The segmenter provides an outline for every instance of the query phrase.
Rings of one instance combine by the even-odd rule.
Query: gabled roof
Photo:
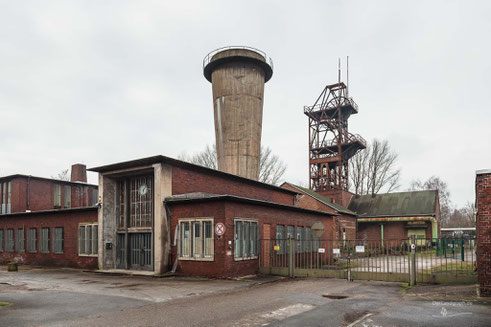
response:
[[[356,215],[356,213],[341,205],[336,203],[331,202],[329,199],[309,189],[287,182],[283,184],[287,184],[298,190],[301,193],[308,195],[331,208],[339,212],[339,213],[343,213],[352,215]]]
[[[438,190],[425,190],[423,191],[399,192],[371,195],[357,195],[353,196],[349,204],[348,208],[358,214],[360,218],[369,217],[407,216],[422,215],[435,215],[437,202]]]
[[[101,173],[109,172],[111,171],[155,164],[158,163],[162,163],[178,167],[182,167],[206,173],[208,174],[230,179],[257,186],[271,189],[292,195],[298,194],[296,192],[289,190],[270,184],[228,173],[180,160],[160,155],[155,156],[122,162],[96,167],[91,168],[86,170]]]

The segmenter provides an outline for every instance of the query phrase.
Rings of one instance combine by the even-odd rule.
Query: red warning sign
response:
[[[215,227],[216,236],[217,235],[223,235],[225,232],[225,227],[223,223],[217,223]]]

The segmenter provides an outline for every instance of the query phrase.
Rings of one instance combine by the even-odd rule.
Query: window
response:
[[[1,196],[0,200],[1,204],[1,214],[7,214],[11,213],[11,182],[7,182],[0,184],[0,190]]]
[[[287,229],[287,238],[293,238],[294,236],[294,226],[288,226]]]
[[[276,225],[276,245],[280,246],[279,252],[278,250],[277,253],[279,254],[283,254],[285,253],[285,249],[287,245],[287,243],[285,239],[285,226],[283,225]]]
[[[14,250],[14,229],[8,229],[6,235],[6,251],[9,252],[13,252]]]
[[[56,253],[63,253],[64,251],[64,228],[62,227],[56,227],[54,231],[54,235],[53,248],[54,246],[53,252]]]
[[[2,229],[0,229],[0,252],[3,252],[4,250],[4,230]]]
[[[27,249],[30,252],[37,252],[37,232],[36,228],[33,228],[29,229],[27,244],[28,242]]]
[[[250,259],[257,258],[258,252],[257,248],[258,240],[258,224],[256,220],[246,219],[234,219],[235,231],[235,259],[238,260]]]
[[[80,224],[79,229],[79,255],[90,256],[98,256],[98,224]]]
[[[71,186],[67,185],[65,185],[64,188],[64,208],[71,208]]]
[[[25,250],[25,232],[23,228],[19,228],[18,230],[17,228],[17,252],[24,252]]]
[[[179,233],[180,237],[179,242],[179,255],[181,259],[198,260],[213,260],[214,256],[214,246],[213,223],[213,219],[184,219],[179,221]]]
[[[56,208],[60,208],[61,206],[61,185],[57,184],[54,184],[54,207]]]
[[[49,246],[50,232],[49,228],[43,228],[41,229],[40,240],[40,251],[44,253],[49,253]]]
[[[98,201],[98,190],[96,189],[91,189],[91,205],[97,205]]]
[[[296,227],[296,244],[297,248],[296,249],[297,253],[303,253],[304,251],[304,242],[303,227]]]

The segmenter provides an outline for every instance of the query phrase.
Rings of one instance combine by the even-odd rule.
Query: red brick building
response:
[[[25,175],[20,174],[0,177],[0,263],[6,263],[12,261],[24,264],[79,267],[86,268],[97,268],[97,207],[93,206],[97,203],[97,185],[87,184],[85,165],[77,164],[72,166],[71,181],[65,181]]]
[[[358,213],[358,229],[357,238],[365,240],[395,240],[408,239],[412,234],[418,238],[425,239],[439,238],[439,228],[438,224],[440,212],[438,194],[437,190],[428,190],[426,191],[396,192],[384,194],[353,196],[348,207],[352,211]]]
[[[328,235],[327,239],[332,240],[344,240],[348,239],[351,240],[356,239],[357,226],[356,213],[338,203],[332,201],[318,193],[303,187],[286,182],[281,185],[281,187],[300,193],[296,197],[296,206],[303,208],[339,214],[334,219],[334,229],[331,235]]]
[[[320,221],[324,226],[326,239],[334,234],[336,213],[306,209],[294,206],[298,192],[162,156],[148,158],[113,164],[89,169],[99,173],[99,190],[102,197],[102,205],[99,211],[99,268],[106,270],[122,269],[127,270],[147,270],[159,275],[173,269],[181,275],[198,275],[212,277],[231,277],[255,274],[259,268],[259,240],[292,237],[302,240],[312,239],[311,225]],[[223,230],[223,234],[217,233],[217,229]]]
[[[476,217],[477,247],[477,255],[478,277],[480,285],[479,289],[481,296],[491,296],[491,169],[484,170],[480,170],[476,172],[476,208],[477,212]]]

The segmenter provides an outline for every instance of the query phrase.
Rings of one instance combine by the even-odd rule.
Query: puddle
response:
[[[348,296],[339,294],[323,294],[322,296],[326,298],[333,299],[343,299],[348,298]]]

